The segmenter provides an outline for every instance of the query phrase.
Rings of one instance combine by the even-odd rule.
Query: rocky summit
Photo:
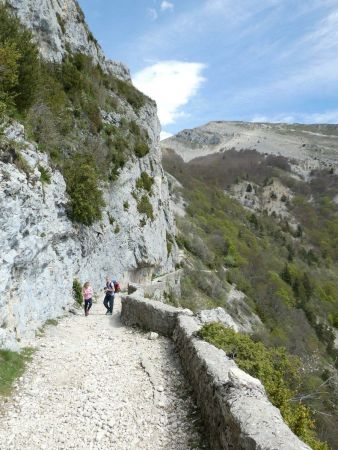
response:
[[[126,66],[119,62],[108,60],[105,56],[100,46],[86,23],[84,14],[79,4],[76,0],[57,0],[53,1],[47,0],[11,0],[6,2],[18,16],[23,24],[33,31],[35,38],[37,42],[42,56],[47,60],[60,62],[67,53],[80,53],[88,55],[92,58],[94,62],[99,64],[106,70],[114,74],[122,79],[130,81],[130,75],[129,70]]]

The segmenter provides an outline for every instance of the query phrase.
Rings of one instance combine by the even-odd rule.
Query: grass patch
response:
[[[50,326],[57,326],[58,324],[58,320],[56,319],[48,319],[45,324],[45,325]]]
[[[40,165],[39,164],[38,169],[40,173],[40,181],[44,184],[50,184],[51,182],[51,175],[49,171],[42,166]]]
[[[0,350],[0,396],[6,396],[10,395],[12,388],[13,384],[17,378],[19,378],[24,372],[26,364],[30,361],[33,353],[33,349],[29,348],[25,348],[19,353],[6,350]]]

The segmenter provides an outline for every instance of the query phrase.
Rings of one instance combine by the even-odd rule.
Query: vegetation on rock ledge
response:
[[[149,138],[147,132],[137,124],[135,120],[127,121],[124,117],[127,113],[136,116],[141,108],[151,101],[131,84],[104,72],[99,65],[95,65],[89,56],[82,54],[68,54],[61,63],[50,63],[42,60],[31,34],[9,10],[6,5],[0,5],[0,66],[6,68],[0,72],[0,117],[7,116],[17,118],[24,123],[30,137],[38,143],[40,150],[49,153],[56,166],[65,175],[71,208],[70,217],[81,224],[89,225],[100,218],[103,204],[99,188],[100,180],[114,182],[129,158],[144,157],[149,151]],[[75,155],[81,155],[86,162],[85,167],[88,171],[89,182],[93,195],[85,185],[86,174],[75,176],[75,171],[71,169]],[[120,118],[113,124],[104,120],[110,113]],[[60,27],[64,25],[61,17],[58,17]],[[76,189],[74,181],[79,182],[81,186]]]
[[[208,342],[225,351],[228,356],[235,359],[238,366],[252,376],[261,380],[272,404],[279,408],[284,419],[292,431],[315,450],[329,450],[327,444],[319,441],[316,437],[314,431],[314,423],[310,409],[300,401],[296,401],[301,378],[300,368],[301,363],[298,358],[287,354],[284,348],[268,348],[259,342],[254,342],[249,336],[238,333],[218,323],[205,324],[199,335]]]

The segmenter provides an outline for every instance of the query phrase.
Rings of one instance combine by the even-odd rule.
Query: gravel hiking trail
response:
[[[123,326],[120,321],[120,300],[118,295],[113,316],[104,316],[105,310],[101,303],[94,304],[90,314],[87,318],[82,314],[68,316],[60,320],[57,326],[48,326],[43,334],[31,342],[36,351],[23,376],[17,381],[12,397],[6,400],[0,400],[0,450],[68,450],[73,449],[82,450],[157,450],[161,449],[172,450],[206,449],[199,427],[200,418],[181,370],[179,359],[170,340],[161,336],[151,341],[148,333]]]

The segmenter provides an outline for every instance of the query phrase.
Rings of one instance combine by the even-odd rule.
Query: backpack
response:
[[[120,292],[121,291],[121,287],[119,282],[118,281],[114,281],[114,289],[116,293]]]

